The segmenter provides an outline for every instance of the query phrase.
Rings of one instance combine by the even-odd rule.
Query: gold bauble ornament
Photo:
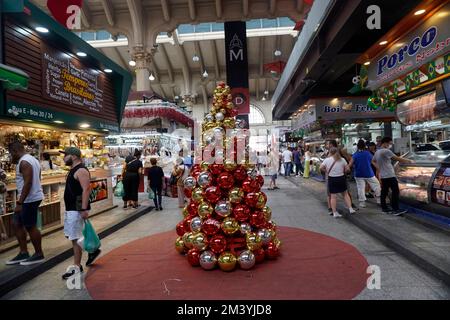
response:
[[[208,215],[212,213],[214,209],[213,208],[208,202],[201,202],[198,208],[198,215],[203,219],[207,217]]]
[[[265,207],[266,203],[266,199],[260,192],[257,199],[256,207],[255,205],[255,207],[259,209],[263,209]]]
[[[198,203],[202,201],[204,196],[203,193],[203,189],[198,187],[196,188],[194,188],[192,192],[192,197],[191,195],[192,200],[196,203]]]
[[[234,108],[234,104],[232,102],[228,102],[226,105],[226,108],[230,110]]]
[[[227,97],[227,101],[232,101],[233,97],[232,94],[228,94]]]
[[[227,110],[225,108],[221,108],[220,111],[225,117],[227,114]]]
[[[230,252],[223,252],[219,257],[218,259],[218,263],[221,270],[226,271],[231,271],[235,269],[237,260],[235,256]]]
[[[202,161],[200,165],[201,170],[204,171],[208,171],[209,167],[209,166],[208,162],[204,161]]]
[[[185,247],[184,242],[182,237],[178,237],[175,242],[175,248],[178,253],[183,254],[185,251]]]
[[[228,159],[227,158],[224,162],[224,169],[228,171],[234,171],[237,167],[237,165],[234,160]]]
[[[182,237],[182,241],[183,241],[185,246],[189,249],[192,249],[193,247],[193,242],[192,244],[194,233],[190,232],[186,232]]]
[[[193,235],[193,239],[192,241],[193,247],[201,251],[205,251],[208,246],[208,240],[205,234],[204,234],[200,232]]]
[[[261,248],[263,243],[262,244],[262,240],[256,233],[250,232],[252,233],[247,233],[246,236],[247,248],[252,251],[257,250]]]
[[[224,219],[221,225],[221,227],[224,233],[228,235],[232,235],[233,234],[240,229],[240,227],[238,223],[234,218],[228,217]]]
[[[276,237],[276,233],[274,231],[274,237],[272,241],[275,245],[277,249],[278,248],[282,245],[282,242]]]
[[[189,214],[187,207],[188,206],[185,206],[182,211],[183,217],[187,217]]]
[[[270,221],[272,216],[272,211],[268,206],[264,206],[261,211],[263,212],[265,220],[268,221]]]
[[[235,204],[241,202],[245,194],[244,192],[241,188],[237,187],[234,188],[229,191],[229,196],[230,202]]]
[[[226,129],[231,129],[235,127],[235,120],[233,118],[229,117],[228,117],[223,120],[223,124]]]

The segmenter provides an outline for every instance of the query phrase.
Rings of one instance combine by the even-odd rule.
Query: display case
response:
[[[436,211],[431,208],[431,195],[432,183],[443,161],[449,156],[449,152],[439,151],[428,151],[424,152],[408,153],[404,157],[415,162],[410,164],[402,163],[396,164],[397,177],[399,182],[400,194],[400,200],[417,208],[423,209],[432,212]]]
[[[441,162],[441,166],[437,169],[433,177],[432,182],[430,188],[430,197],[431,205],[436,211],[440,212],[444,215],[450,217],[450,155],[445,160]]]

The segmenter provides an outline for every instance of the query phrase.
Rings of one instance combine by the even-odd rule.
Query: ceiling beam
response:
[[[249,0],[243,0],[242,3],[242,8],[244,17],[247,17],[248,16],[249,8]]]
[[[182,63],[182,71],[184,80],[185,94],[190,95],[188,94],[192,94],[191,85],[191,81],[192,77],[190,71],[189,65],[186,57],[186,53],[183,46],[180,43],[178,37],[177,31],[175,30],[174,34],[173,32],[173,37],[178,56]]]
[[[269,12],[272,17],[275,14],[276,10],[277,1],[275,0],[270,0],[269,8]]]
[[[196,20],[196,9],[194,0],[188,0],[189,12],[191,20]]]
[[[114,18],[114,9],[112,4],[110,0],[101,0],[102,5],[104,9],[107,20],[110,26],[114,26],[115,23]]]
[[[171,20],[170,14],[169,3],[168,5],[168,0],[161,0],[161,3],[163,15],[165,21],[168,22]]]
[[[219,59],[218,57],[217,48],[215,40],[210,40],[211,50],[213,57],[215,72],[215,78],[216,80],[221,78],[220,69]]]
[[[222,17],[222,2],[221,0],[217,0],[215,1],[216,5],[216,12],[217,18],[221,19]]]
[[[90,29],[91,25],[91,13],[87,3],[84,3],[84,4],[81,9],[81,20],[84,26],[88,29]]]
[[[139,46],[143,46],[143,24],[142,19],[142,5],[141,0],[127,0],[128,7],[129,9],[133,27],[134,41],[134,45]]]
[[[169,79],[172,84],[174,81],[174,73],[173,68],[168,56],[165,46],[165,44],[160,44],[158,48],[160,48],[161,52],[162,55],[167,67],[169,78]]]
[[[257,73],[253,73],[249,75],[249,80],[264,79],[270,80],[274,78],[268,73],[265,73],[262,77]],[[158,82],[156,80],[152,82],[152,85],[157,84],[165,85],[170,86],[176,87],[177,83],[172,82],[168,79],[165,79]],[[211,82],[215,84],[216,82],[215,80],[211,79],[207,78],[209,79],[204,79],[201,83],[209,84]],[[183,73],[181,72],[176,72],[175,76],[179,77],[183,77]],[[161,69],[160,71],[160,77],[161,75]],[[165,74],[166,73],[162,74],[165,75]]]
[[[259,37],[259,74],[261,77],[264,73],[264,44],[265,38],[263,37]]]

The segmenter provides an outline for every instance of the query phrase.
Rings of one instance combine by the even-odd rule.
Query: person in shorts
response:
[[[61,277],[65,280],[76,274],[82,273],[83,269],[81,265],[82,253],[82,249],[78,243],[78,240],[83,237],[84,220],[88,218],[90,207],[89,198],[91,189],[90,186],[90,174],[88,170],[81,161],[81,152],[78,148],[70,147],[60,152],[64,154],[64,163],[71,168],[67,176],[64,194],[65,209],[64,224],[64,235],[72,242],[74,254],[74,265]],[[86,266],[90,266],[100,253],[100,248],[94,252],[89,254]],[[81,198],[81,208],[78,206]]]
[[[269,174],[271,178],[268,190],[272,190],[279,189],[279,188],[276,184],[278,170],[279,164],[278,165],[279,159],[279,157],[273,149],[270,153],[269,151],[268,157],[269,165],[268,163],[269,169]]]
[[[40,263],[45,260],[41,245],[42,237],[37,225],[38,210],[41,203],[44,198],[43,190],[41,184],[41,168],[38,160],[25,152],[25,148],[23,144],[19,142],[14,142],[9,145],[9,150],[12,162],[16,164],[16,181],[18,196],[13,218],[15,233],[20,249],[19,255],[6,262],[7,265],[15,265],[19,264],[25,266]],[[35,253],[30,257],[27,247],[27,232],[30,237]]]

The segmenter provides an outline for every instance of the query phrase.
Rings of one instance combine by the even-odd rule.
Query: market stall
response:
[[[54,164],[54,169],[42,168],[42,182],[45,198],[40,207],[43,233],[62,228],[64,213],[64,204],[63,197],[66,175],[69,168],[65,166],[59,151],[71,145],[81,149],[84,162],[91,172],[91,216],[113,208],[112,181],[108,152],[105,148],[105,135],[119,130],[119,123],[132,81],[131,75],[73,33],[59,24],[29,1],[24,1],[23,12],[3,14],[2,24],[3,54],[0,62],[7,66],[6,71],[15,73],[15,79],[5,81],[6,74],[0,75],[0,165],[7,173],[6,182],[6,191],[0,198],[1,210],[0,216],[6,229],[7,243],[13,239],[12,226],[12,215],[17,198],[15,182],[15,166],[11,163],[7,148],[9,142],[20,141],[25,145],[27,151],[39,160],[43,160],[43,155],[48,153]]]

